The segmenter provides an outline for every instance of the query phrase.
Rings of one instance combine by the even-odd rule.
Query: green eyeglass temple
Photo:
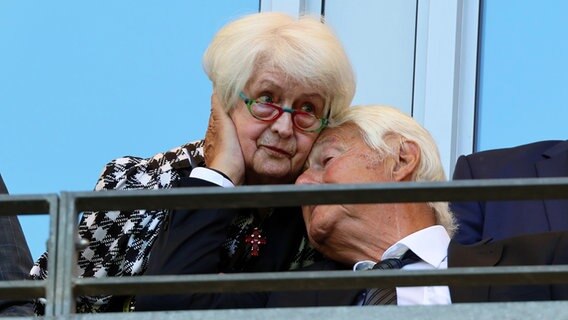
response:
[[[253,117],[262,121],[274,121],[280,117],[284,112],[289,112],[292,116],[294,126],[300,130],[306,132],[319,132],[325,128],[329,123],[328,117],[321,119],[312,114],[306,112],[300,111],[295,110],[291,108],[282,107],[278,105],[272,103],[262,102],[249,98],[241,91],[238,96],[244,101],[247,106],[247,108]],[[261,103],[265,105],[269,106],[275,109],[278,113],[274,116],[270,118],[266,119],[260,117],[253,112],[252,107],[254,103]],[[295,116],[301,114],[312,117],[319,122],[319,127],[314,129],[307,129],[302,127],[297,124],[295,120]]]

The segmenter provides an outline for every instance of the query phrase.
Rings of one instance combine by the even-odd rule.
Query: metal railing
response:
[[[234,188],[187,188],[160,190],[81,192],[63,192],[59,195],[15,196],[0,196],[0,215],[50,213],[49,263],[50,275],[46,281],[12,281],[0,282],[0,298],[17,298],[46,296],[46,319],[104,319],[108,318],[137,319],[264,319],[359,319],[391,315],[407,319],[490,319],[494,318],[507,319],[539,317],[544,318],[568,317],[568,302],[560,301],[520,303],[478,303],[443,306],[416,306],[406,307],[388,306],[359,308],[349,307],[327,307],[272,309],[177,311],[125,313],[117,314],[74,314],[76,296],[112,293],[125,295],[142,293],[169,294],[196,292],[268,291],[279,290],[351,289],[390,285],[546,284],[568,284],[568,266],[556,266],[453,268],[445,270],[393,271],[387,274],[374,272],[357,273],[346,271],[277,272],[273,273],[209,275],[150,276],[103,278],[79,278],[75,277],[76,249],[80,244],[77,238],[76,223],[78,213],[85,210],[169,209],[261,207],[290,206],[308,204],[421,202],[430,201],[568,199],[568,178],[533,178],[523,179],[453,181],[448,182],[330,185],[249,186]]]

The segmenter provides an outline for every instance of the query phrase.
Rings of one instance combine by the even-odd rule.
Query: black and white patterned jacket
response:
[[[88,246],[78,252],[78,277],[93,277],[134,276],[143,274],[146,269],[151,249],[168,214],[167,210],[134,210],[132,211],[88,211],[83,213],[78,229],[80,237],[88,241]],[[198,166],[204,166],[203,150],[204,140],[186,144],[163,153],[157,154],[147,159],[129,156],[116,159],[106,165],[95,187],[95,191],[106,190],[149,190],[171,188],[180,178],[189,176],[191,169]],[[77,313],[104,312],[109,303],[111,296],[80,296],[77,301]],[[291,262],[290,268],[302,267],[311,263],[313,259],[313,251],[304,238],[299,248],[295,260]],[[47,251],[38,260],[30,272],[33,279],[47,279]],[[37,312],[42,313],[42,304],[37,302]],[[237,228],[245,228],[248,226],[240,224]],[[249,223],[254,219],[248,219]]]

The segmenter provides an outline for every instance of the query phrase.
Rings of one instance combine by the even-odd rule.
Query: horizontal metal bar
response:
[[[47,194],[45,195],[0,195],[0,215],[15,215],[44,214],[49,213],[50,206],[56,204],[58,200],[58,196],[54,194]]]
[[[46,281],[42,280],[35,281],[29,280],[20,280],[18,281],[0,281],[0,299],[7,299],[11,300],[16,299],[27,299],[37,297],[41,297],[45,296],[45,291]]]
[[[483,200],[510,200],[555,199],[568,198],[568,178],[525,178],[519,179],[466,180],[443,182],[407,182],[376,184],[339,184],[317,185],[287,185],[243,186],[236,188],[182,188],[158,190],[133,190],[69,193],[76,198],[77,210],[155,209],[162,208],[174,209],[191,208],[223,208],[292,206],[305,204],[372,203]]]
[[[255,291],[280,291],[334,289],[355,289],[394,285],[401,286],[460,285],[547,284],[551,283],[560,284],[568,283],[568,265],[548,266],[483,267],[453,268],[442,270],[372,270],[364,272],[342,271],[277,272],[273,273],[253,273],[201,275],[177,275],[103,278],[99,279],[89,278],[81,278],[74,281],[76,294],[85,295],[91,295],[107,293],[128,295],[145,293],[160,294],[174,294],[194,292],[232,292]]]
[[[545,302],[474,303],[437,306],[370,306],[360,307],[356,306],[266,309],[208,310],[186,311],[121,313],[87,314],[74,315],[64,319],[87,320],[114,320],[118,318],[122,320],[152,320],[157,319],[180,320],[184,319],[201,320],[233,320],[237,319],[258,320],[303,320],[307,319],[314,320],[376,319],[449,319],[472,320],[489,320],[498,319],[502,320],[523,319],[568,319],[568,302],[562,301],[547,301]]]

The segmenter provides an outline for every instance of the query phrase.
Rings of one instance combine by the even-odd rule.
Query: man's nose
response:
[[[310,168],[310,169],[305,170],[298,178],[297,177],[296,184],[321,184],[320,174],[319,176],[316,171],[316,170]]]

